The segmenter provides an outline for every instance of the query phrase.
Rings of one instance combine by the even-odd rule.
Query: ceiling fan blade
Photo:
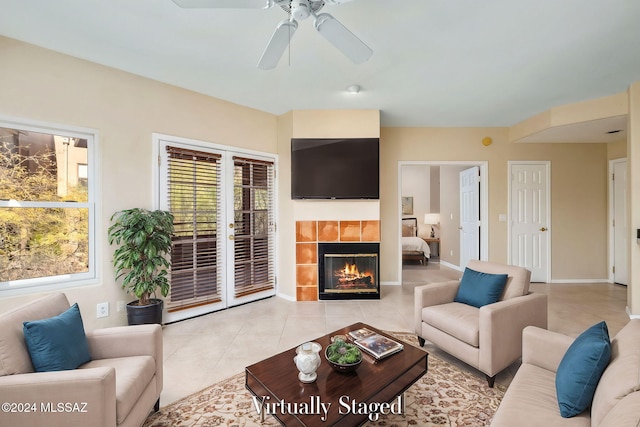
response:
[[[368,60],[371,56],[373,52],[369,47],[330,14],[323,13],[316,16],[314,24],[317,31],[321,34],[354,63],[360,64]]]
[[[277,26],[257,65],[261,69],[271,69],[275,68],[277,64],[290,42],[290,41],[298,26],[297,21],[292,19],[281,21]]]
[[[261,8],[265,9],[270,7],[273,5],[271,0],[173,0],[179,7],[186,8],[254,8],[258,9]]]

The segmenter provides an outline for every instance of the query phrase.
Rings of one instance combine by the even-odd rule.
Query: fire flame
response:
[[[343,267],[334,271],[334,278],[337,279],[336,289],[369,289],[375,285],[374,274],[370,271],[359,271],[357,264],[346,262]]]
[[[356,264],[345,263],[344,268],[338,271],[338,276],[342,277],[351,278],[360,278],[368,276],[373,276],[372,272],[360,272]]]
[[[360,274],[356,264],[348,264],[348,263],[344,265],[343,274],[346,276],[359,276]]]

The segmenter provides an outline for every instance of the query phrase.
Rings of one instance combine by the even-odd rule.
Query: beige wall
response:
[[[625,158],[627,155],[627,139],[616,142],[607,144],[608,159],[611,160]]]
[[[413,210],[411,214],[403,214],[403,217],[413,217],[417,219],[417,227],[418,225],[417,235],[421,237],[430,237],[431,226],[424,224],[424,214],[432,211],[430,206],[432,201],[431,188],[431,167],[427,165],[412,165],[410,164],[401,166],[401,197],[413,197]]]
[[[508,142],[508,128],[381,128],[381,156],[384,161],[381,166],[381,203],[382,239],[381,250],[382,266],[381,270],[382,280],[386,282],[395,282],[399,280],[397,228],[385,225],[398,223],[398,161],[418,160],[433,161],[487,161],[489,178],[489,259],[498,262],[507,262],[507,222],[498,222],[498,215],[508,213],[508,160],[537,160],[551,162],[552,256],[551,276],[554,281],[584,279],[599,280],[607,278],[607,144],[517,144]],[[484,136],[493,137],[493,144],[487,147],[480,144]]]
[[[333,201],[311,200],[291,200],[291,138],[324,138],[379,137],[380,127],[380,114],[378,110],[295,110],[279,117],[278,122],[279,181],[278,202],[279,230],[280,228],[279,244],[278,281],[279,295],[288,299],[296,300],[295,253],[295,222],[306,220],[334,220],[338,219],[379,220],[379,201],[351,201],[339,200]]]
[[[629,272],[630,284],[628,287],[628,308],[631,314],[640,317],[640,244],[635,237],[636,230],[640,228],[640,81],[631,85],[629,89],[629,126],[627,151],[629,180],[630,184],[629,211],[630,209],[630,227],[631,233],[629,259],[630,268]]]
[[[64,290],[70,300],[79,302],[88,329],[126,323],[125,314],[116,312],[116,300],[132,300],[115,284],[111,261],[113,251],[105,240],[109,217],[117,210],[133,207],[152,207],[152,133],[157,132],[271,153],[277,153],[276,116],[209,97],[9,39],[0,37],[0,48],[3,64],[0,68],[0,115],[95,129],[98,131],[101,203],[98,215],[98,260],[100,281],[97,285]],[[36,294],[0,298],[0,313],[41,295]],[[101,319],[95,319],[96,303],[111,302],[111,316]]]
[[[376,110],[293,110],[292,133],[292,137],[297,138],[378,138],[380,134],[380,112]]]
[[[368,215],[379,215],[382,224],[381,271],[383,282],[397,282],[399,273],[398,160],[489,161],[489,259],[504,262],[507,258],[507,225],[498,221],[498,215],[507,212],[507,160],[551,160],[552,194],[552,279],[606,279],[606,159],[620,155],[621,147],[601,144],[514,144],[509,142],[509,131],[505,128],[380,128],[380,113],[376,110],[322,111],[295,111],[279,117],[12,40],[0,37],[3,65],[0,69],[1,115],[96,129],[100,140],[99,153],[101,204],[98,214],[100,283],[94,286],[65,290],[71,300],[79,302],[88,329],[125,323],[124,316],[115,312],[115,301],[129,299],[114,282],[111,266],[112,249],[105,243],[108,219],[114,211],[135,206],[152,207],[152,157],[151,134],[155,132],[254,150],[279,154],[278,193],[279,292],[286,297],[295,297],[294,248],[294,225],[297,217],[304,217],[321,205],[292,201],[290,197],[290,137],[381,136],[381,202],[328,204],[323,210],[347,212],[362,210]],[[628,150],[631,165],[640,165],[640,81],[629,89],[631,121]],[[631,227],[640,229],[640,176],[632,173]],[[40,295],[31,294],[0,298],[0,313]],[[631,249],[631,281],[640,284],[640,268],[632,266],[640,252],[634,238]],[[104,301],[111,302],[111,317],[95,320],[95,304]],[[629,286],[631,311],[640,315],[640,294]],[[487,148],[480,143],[484,136],[491,136],[495,142]]]
[[[291,198],[291,142],[293,127],[293,111],[278,117],[277,121],[278,167],[278,219],[279,229],[277,246],[278,254],[278,288],[279,296],[292,300],[296,299],[296,279],[295,275],[296,263],[294,204]]]
[[[440,187],[440,166],[431,166],[430,169],[431,176],[430,179],[430,212],[436,213],[440,213],[440,198],[441,194]]]
[[[559,127],[576,123],[583,123],[604,118],[627,116],[628,112],[628,107],[627,94],[623,92],[613,95],[554,107],[548,110],[527,119],[510,127],[509,131],[510,141],[514,142],[535,141],[537,133],[543,133],[555,127]],[[588,142],[595,142],[591,140]]]

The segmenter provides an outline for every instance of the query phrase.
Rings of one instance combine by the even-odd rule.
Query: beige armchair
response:
[[[44,319],[59,315],[70,307],[65,294],[52,294],[6,314],[0,315],[0,402],[5,405],[0,413],[0,426],[27,426],[66,427],[70,426],[129,427],[140,427],[151,411],[158,408],[163,379],[163,369],[162,330],[160,325],[125,326],[95,330],[86,334],[92,360],[76,369],[48,372],[34,372],[23,334],[23,322]]]
[[[469,261],[468,268],[482,273],[499,274],[508,274],[507,282],[498,302],[477,308],[473,306],[454,301],[460,284],[459,280],[425,285],[415,288],[415,330],[421,346],[428,340],[444,351],[484,373],[491,388],[497,374],[521,357],[523,328],[530,325],[547,329],[547,295],[529,292],[530,271],[524,268],[482,261]]]

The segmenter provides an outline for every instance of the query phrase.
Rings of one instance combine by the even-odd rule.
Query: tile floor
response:
[[[427,267],[417,266],[407,269],[403,286],[382,286],[381,300],[294,302],[274,297],[164,326],[164,384],[161,402],[163,406],[223,379],[243,371],[245,366],[355,322],[361,321],[386,331],[413,331],[413,293],[415,286],[459,277],[459,272],[442,267],[437,263],[430,263]],[[616,333],[629,321],[626,312],[626,286],[598,283],[570,284],[552,284],[534,283],[530,290],[549,294],[549,329],[575,336],[588,327],[602,320],[606,320],[611,336]],[[457,361],[427,343],[425,349],[462,367],[483,376],[472,368]],[[496,377],[498,383],[508,384],[519,366],[515,364]]]

